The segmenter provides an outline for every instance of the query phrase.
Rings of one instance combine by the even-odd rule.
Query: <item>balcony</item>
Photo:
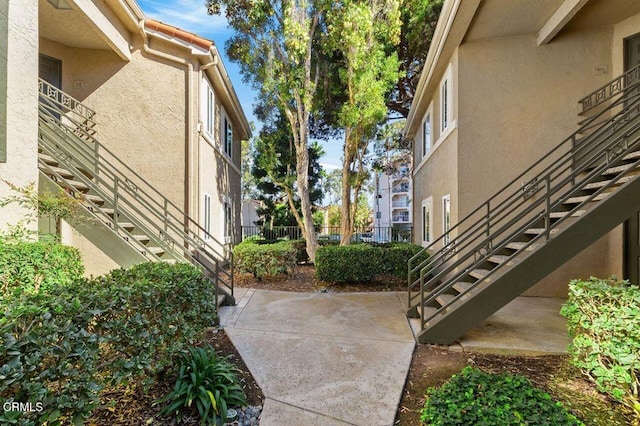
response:
[[[392,193],[396,194],[401,193],[408,193],[409,191],[409,185],[407,184],[401,184],[403,185],[394,186],[392,189]]]
[[[396,209],[397,208],[409,208],[410,206],[408,199],[399,199],[397,200],[393,200],[392,203],[392,208]]]
[[[392,218],[392,222],[396,223],[400,222],[402,223],[406,223],[410,222],[409,214],[407,213],[408,214],[393,215]]]

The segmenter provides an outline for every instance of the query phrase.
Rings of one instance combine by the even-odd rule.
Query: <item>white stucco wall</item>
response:
[[[33,182],[37,185],[38,178],[37,157],[38,97],[37,87],[38,71],[38,0],[9,0],[8,21],[7,66],[7,91],[6,96],[7,110],[6,132],[7,142],[7,163],[0,163],[0,178],[19,186],[23,186]],[[0,209],[0,229],[5,230],[8,224],[14,224],[28,213],[14,205]],[[0,182],[0,199],[12,193],[5,184]],[[30,229],[37,230],[37,223],[33,222]]]

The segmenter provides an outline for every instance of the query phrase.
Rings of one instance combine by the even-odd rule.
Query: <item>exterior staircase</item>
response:
[[[72,226],[121,266],[125,267],[145,261],[188,262],[200,267],[205,275],[217,289],[216,296],[218,305],[233,305],[233,263],[232,254],[228,246],[218,241],[96,139],[94,112],[76,100],[44,81],[39,80],[39,146],[38,160],[41,190],[56,190],[61,188],[70,196],[79,200],[82,208]]]
[[[417,338],[420,343],[450,344],[550,273],[640,210],[640,66],[617,78],[580,101],[583,118],[579,130],[561,143],[463,219],[448,232],[410,260],[408,266],[408,317],[421,319]],[[425,251],[429,254],[428,260],[418,261]]]

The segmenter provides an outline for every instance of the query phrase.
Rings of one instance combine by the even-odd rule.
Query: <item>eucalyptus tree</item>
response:
[[[224,9],[229,24],[234,31],[234,35],[227,41],[226,50],[231,59],[238,62],[245,80],[252,83],[262,97],[276,103],[284,113],[291,128],[296,157],[296,180],[302,215],[302,228],[310,261],[314,262],[318,244],[313,224],[312,205],[309,195],[309,123],[313,108],[313,103],[319,77],[319,68],[315,62],[316,44],[319,32],[323,30],[323,16],[326,4],[320,0],[251,0],[207,0],[208,13],[213,14],[219,13]]]
[[[326,51],[337,53],[338,60],[337,66],[341,84],[346,95],[344,101],[337,112],[337,122],[344,131],[344,139],[342,179],[341,230],[341,245],[349,244],[354,229],[357,204],[351,201],[359,199],[360,191],[368,175],[365,169],[365,155],[370,141],[376,133],[378,125],[382,123],[387,116],[387,100],[389,94],[401,75],[399,70],[400,62],[395,47],[399,42],[401,26],[400,11],[400,0],[344,0],[333,5],[326,15],[327,30]]]

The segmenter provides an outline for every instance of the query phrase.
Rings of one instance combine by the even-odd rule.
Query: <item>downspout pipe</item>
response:
[[[190,207],[191,193],[191,183],[193,179],[193,168],[191,165],[191,154],[194,147],[192,127],[193,123],[193,110],[192,105],[193,83],[193,72],[194,68],[192,63],[186,59],[172,55],[153,49],[149,45],[149,39],[145,29],[145,20],[141,19],[138,23],[138,28],[143,39],[143,49],[145,53],[186,66],[187,70],[187,87],[185,99],[187,116],[186,135],[187,145],[185,155],[185,174],[186,178],[185,187],[185,197],[184,204],[186,216],[190,216],[191,211]],[[188,226],[188,221],[186,217],[184,226]]]

